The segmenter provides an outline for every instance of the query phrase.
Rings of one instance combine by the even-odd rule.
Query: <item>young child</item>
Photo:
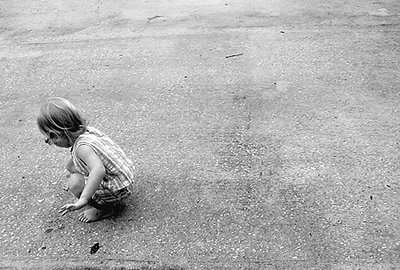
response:
[[[62,215],[82,208],[87,205],[92,207],[78,215],[81,222],[92,222],[114,215],[115,205],[130,195],[133,191],[134,173],[134,167],[132,162],[126,155],[122,149],[108,137],[95,128],[88,126],[86,121],[75,107],[66,99],[57,97],[48,99],[46,103],[42,105],[37,119],[37,123],[40,131],[46,136],[46,143],[55,145],[64,148],[70,148],[71,157],[67,163],[66,168],[71,174],[69,179],[68,188],[77,198],[76,202],[62,206],[59,211]]]

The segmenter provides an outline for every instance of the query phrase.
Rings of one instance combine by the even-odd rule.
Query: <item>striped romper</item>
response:
[[[98,130],[92,127],[88,127],[86,132],[79,136],[71,149],[72,161],[79,172],[84,176],[86,181],[89,174],[89,170],[84,162],[77,157],[77,149],[82,145],[87,145],[98,155],[105,168],[105,176],[92,197],[94,201],[101,205],[110,204],[114,204],[126,198],[133,192],[134,172],[135,167],[130,159],[126,155],[124,151],[113,141],[107,136]]]

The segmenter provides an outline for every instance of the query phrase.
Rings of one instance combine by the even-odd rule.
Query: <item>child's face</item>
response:
[[[59,147],[67,148],[71,147],[71,145],[67,137],[65,136],[60,136],[52,132],[50,132],[47,139],[44,141],[48,144],[51,145],[53,144]]]

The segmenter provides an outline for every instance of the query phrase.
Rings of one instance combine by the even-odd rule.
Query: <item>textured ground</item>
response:
[[[316,0],[225,0],[51,1],[31,0],[23,1],[1,0],[0,5],[0,155],[0,201],[3,206],[0,215],[0,269],[311,269],[400,269],[400,241],[399,178],[400,172],[399,135],[400,3],[396,1]],[[36,127],[35,118],[40,103],[49,96],[64,96],[81,108],[92,124],[102,130],[124,147],[137,165],[137,184],[135,192],[120,215],[112,219],[90,224],[79,223],[75,213],[61,218],[56,209],[73,198],[63,190],[66,180],[63,168],[69,151],[47,146]],[[93,255],[89,252],[97,242],[100,248]]]

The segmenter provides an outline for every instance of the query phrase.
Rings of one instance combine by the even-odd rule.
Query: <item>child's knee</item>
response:
[[[71,159],[70,161],[68,161],[65,167],[66,170],[70,173],[77,173],[78,171],[74,165]]]
[[[72,173],[70,176],[68,184],[68,190],[74,194],[75,196],[79,198],[84,188],[85,184],[85,180],[83,175],[79,173]]]

